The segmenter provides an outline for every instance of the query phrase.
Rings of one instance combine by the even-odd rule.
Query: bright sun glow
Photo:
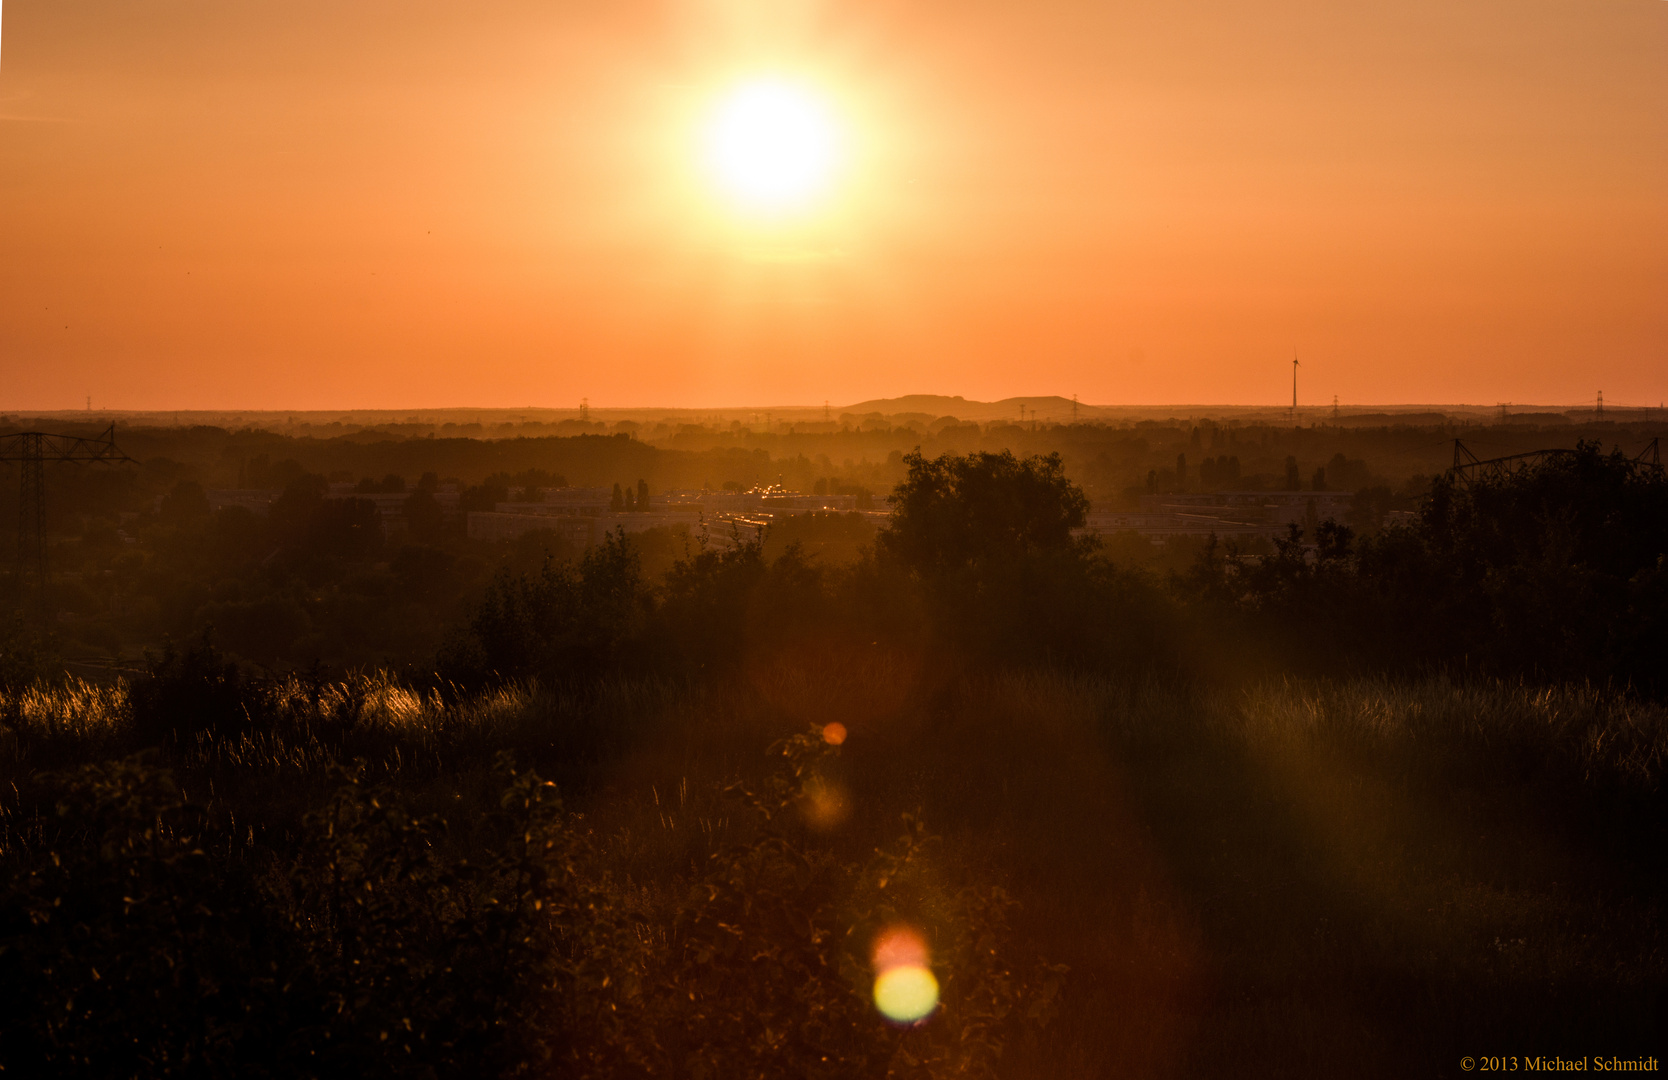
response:
[[[738,86],[721,101],[706,132],[705,147],[708,168],[723,191],[745,209],[776,214],[802,208],[830,186],[839,156],[839,130],[830,111],[818,97],[798,85],[774,80],[759,80]]]

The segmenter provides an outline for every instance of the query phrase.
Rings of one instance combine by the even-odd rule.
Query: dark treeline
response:
[[[1662,470],[1641,468],[1617,450],[1605,454],[1596,443],[1582,443],[1575,452],[1506,478],[1481,478],[1463,487],[1444,477],[1434,483],[1415,524],[1357,539],[1347,526],[1322,522],[1310,544],[1296,526],[1273,555],[1251,560],[1212,545],[1177,588],[1193,607],[1233,626],[1230,635],[1262,640],[1284,668],[1316,670],[1470,664],[1485,672],[1550,681],[1587,679],[1659,696],[1668,690],[1663,664],[1668,648],[1668,489]]]
[[[678,487],[745,489],[759,483],[856,496],[861,505],[884,506],[884,493],[907,475],[906,452],[1059,454],[1065,474],[1097,507],[1128,506],[1140,495],[1253,488],[1353,490],[1354,504],[1344,520],[1360,542],[1371,539],[1391,509],[1416,510],[1452,452],[1451,435],[1461,432],[1483,456],[1573,444],[1587,431],[1631,453],[1647,441],[1644,429],[1608,424],[1549,428],[1517,423],[1489,428],[1316,426],[1290,428],[1226,422],[1052,425],[970,424],[939,422],[807,435],[709,431],[714,444],[695,451],[647,443],[627,432],[570,437],[498,439],[388,438],[385,432],[351,432],[334,439],[298,438],[257,430],[134,428],[118,436],[142,464],[117,468],[58,465],[48,467],[47,534],[59,642],[70,659],[128,658],[213,627],[221,647],[251,662],[282,668],[307,665],[421,667],[499,566],[535,570],[547,550],[563,561],[578,556],[553,536],[530,537],[513,544],[469,542],[460,513],[491,508],[519,488],[576,485],[651,494]],[[791,534],[824,564],[853,561],[868,532],[827,522],[805,522],[778,529],[776,548]],[[1157,548],[1132,536],[1109,538],[1103,553],[1123,569],[1184,570],[1196,546],[1187,540]],[[321,498],[325,484],[345,482],[366,496],[402,495],[407,532],[384,536],[368,506]],[[688,537],[661,532],[634,539],[645,577],[656,582],[685,550]],[[204,491],[218,486],[284,492],[269,516],[232,505],[208,514]],[[0,603],[15,608],[18,586],[9,561],[0,575]],[[16,526],[17,501],[0,488],[0,531]],[[443,512],[430,494],[444,484],[460,495],[458,511]],[[1436,654],[1478,654],[1445,641]],[[837,439],[868,440],[840,450]]]
[[[534,544],[495,563],[435,535],[384,554],[362,503],[320,501],[312,474],[296,476],[266,522],[207,513],[178,488],[158,513],[156,544],[187,587],[205,560],[229,558],[310,591],[395,598],[359,621],[352,601],[300,610],[317,633],[352,639],[423,621],[402,662],[366,678],[318,664],[261,670],[199,633],[152,654],[144,676],[113,690],[53,680],[48,643],[16,630],[5,643],[0,938],[0,1066],[27,1075],[670,1076],[1335,1075],[1340,1038],[1315,1033],[1346,1017],[1388,1075],[1440,1071],[1468,1038],[1603,1038],[1617,1053],[1639,1051],[1664,1006],[1660,935],[1661,663],[1668,625],[1668,480],[1619,453],[1588,445],[1503,479],[1432,484],[1415,521],[1360,536],[1332,521],[1257,555],[1209,544],[1186,570],[1159,575],[1077,533],[1091,502],[1058,455],[907,454],[886,528],[861,545],[840,518],[826,524],[856,556],[835,565],[780,537],[626,539],[578,552]],[[901,921],[930,938],[944,1006],[929,1024],[891,1026],[869,1006],[869,941]],[[1473,898],[1554,872],[1540,916]],[[210,593],[179,604],[220,627],[241,599]],[[1321,679],[1313,693],[1269,690],[1270,680]],[[240,643],[287,615],[259,608]],[[239,549],[231,521],[270,531]],[[1514,842],[1444,852],[1505,829]],[[369,573],[385,591],[356,593],[342,582]],[[1248,1033],[1247,1007],[1275,1034]]]
[[[1208,679],[1243,677],[1260,671],[1401,672],[1450,666],[1539,681],[1590,680],[1656,696],[1666,691],[1661,662],[1668,639],[1668,487],[1660,470],[1641,468],[1621,454],[1583,443],[1577,452],[1507,477],[1478,480],[1466,487],[1438,479],[1415,522],[1357,538],[1345,524],[1324,521],[1311,539],[1296,525],[1270,555],[1252,556],[1212,541],[1186,572],[1162,577],[1109,560],[1094,537],[1076,537],[1088,500],[1064,475],[1059,457],[1016,459],[1011,455],[909,456],[907,477],[894,496],[892,521],[866,559],[836,570],[805,560],[794,545],[770,560],[760,539],[679,559],[658,585],[645,579],[631,545],[620,537],[574,561],[550,561],[537,573],[500,570],[462,633],[440,655],[440,677],[466,685],[535,677],[567,684],[609,667],[702,670],[747,656],[749,639],[935,649],[946,663],[1050,665]]]
[[[320,637],[297,642],[297,629],[317,620],[343,639],[407,639],[387,652],[405,676],[472,688],[525,678],[569,686],[610,672],[684,674],[741,660],[755,641],[937,650],[947,662],[1035,664],[1209,678],[1288,670],[1316,673],[1469,665],[1488,674],[1547,680],[1585,679],[1661,693],[1668,490],[1661,473],[1584,442],[1578,451],[1505,478],[1435,482],[1415,522],[1359,537],[1340,522],[1324,521],[1310,538],[1296,525],[1271,554],[1254,555],[1211,541],[1184,572],[1163,576],[1122,562],[1095,537],[1077,535],[1089,504],[1056,455],[1021,459],[1007,453],[908,457],[889,526],[863,548],[864,531],[848,534],[853,561],[832,565],[806,554],[804,540],[849,533],[839,516],[786,520],[780,537],[737,533],[716,545],[692,536],[613,537],[586,552],[568,550],[550,534],[534,534],[497,564],[448,549],[440,523],[413,523],[414,542],[385,549],[370,503],[322,499],[316,475],[296,478],[265,520],[227,510],[212,518],[187,488],[163,500],[159,518],[173,527],[150,565],[184,640],[205,624],[247,658],[319,662]],[[314,616],[293,600],[241,600],[225,582],[207,593],[203,570],[217,561],[313,592]],[[344,587],[330,578],[375,556],[388,558]],[[334,584],[342,601],[318,616],[319,587]],[[354,606],[353,584],[371,601]]]
[[[1098,506],[1116,506],[1150,490],[1285,489],[1293,465],[1301,488],[1311,488],[1318,469],[1332,491],[1382,485],[1400,493],[1413,480],[1439,474],[1452,459],[1452,439],[1460,436],[1485,458],[1599,439],[1637,453],[1658,431],[1651,423],[1627,421],[1478,424],[1388,417],[1379,425],[1312,423],[1299,426],[1211,419],[1071,424],[968,423],[946,417],[930,423],[874,420],[867,426],[821,432],[757,431],[738,425],[699,427],[655,441],[640,424],[625,422],[589,434],[503,437],[405,437],[379,430],[346,431],[334,437],[299,436],[258,429],[118,427],[118,441],[142,464],[130,470],[56,469],[48,511],[60,528],[72,529],[77,519],[143,509],[182,479],[214,488],[283,486],[282,463],[338,481],[399,475],[412,483],[426,472],[467,487],[492,476],[536,469],[586,487],[646,479],[655,491],[775,482],[810,492],[819,479],[884,492],[904,477],[903,455],[918,447],[928,454],[1013,451],[1021,456],[1059,452],[1069,474]],[[105,427],[55,419],[15,420],[0,424],[0,433],[40,429],[93,436]],[[10,524],[16,507],[0,497],[0,525]]]
[[[568,686],[607,671],[685,675],[729,671],[767,645],[772,649],[931,653],[934,664],[1055,664],[1178,673],[1181,620],[1160,578],[1120,568],[1101,556],[1095,541],[1075,537],[1088,501],[1065,477],[1058,457],[1019,459],[1008,453],[929,458],[909,456],[909,475],[896,492],[892,523],[858,562],[833,568],[807,558],[799,544],[787,544],[772,558],[769,537],[735,534],[728,545],[696,546],[654,582],[643,575],[634,546],[621,536],[570,561],[551,559],[536,573],[502,569],[488,585],[483,600],[440,652],[435,671],[443,682],[472,687],[530,678]]]

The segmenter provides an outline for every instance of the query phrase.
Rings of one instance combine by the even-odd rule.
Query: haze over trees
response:
[[[1394,516],[1406,516],[1453,457],[1452,436],[1462,434],[1486,456],[1601,439],[1634,452],[1649,441],[1648,425],[1547,423],[1523,416],[1488,428],[1418,426],[1399,417],[1345,418],[1333,426],[1277,427],[1261,419],[1062,424],[971,423],[923,415],[860,416],[772,425],[589,423],[589,430],[629,425],[630,431],[524,438],[512,425],[500,439],[426,437],[446,424],[289,425],[295,436],[256,429],[123,427],[120,441],[144,464],[132,470],[49,467],[48,534],[60,641],[74,659],[124,656],[192,637],[212,623],[221,646],[257,664],[403,665],[424,663],[503,559],[521,568],[537,567],[545,551],[570,559],[567,541],[547,534],[506,545],[471,543],[462,534],[462,513],[491,509],[512,494],[562,486],[613,488],[658,494],[679,489],[742,490],[764,484],[854,499],[859,509],[886,507],[885,494],[906,475],[905,454],[1059,454],[1062,470],[1098,510],[1139,509],[1141,499],[1215,491],[1311,490],[1318,475],[1327,490],[1353,493],[1340,522],[1365,538]],[[777,524],[772,555],[793,536],[828,560],[853,561],[873,526],[820,520]],[[1120,566],[1185,571],[1203,538],[1154,545],[1132,536],[1106,538],[1105,549]],[[396,498],[407,531],[386,537],[369,527],[369,511],[321,497],[330,483],[370,500]],[[650,577],[665,573],[685,540],[658,533],[633,537]],[[280,497],[273,515],[236,504],[205,514],[206,491],[229,489]],[[0,530],[16,529],[17,501],[0,486]],[[456,488],[456,508],[442,509],[435,494]],[[1178,452],[1191,463],[1179,481],[1173,469]],[[0,594],[14,586],[4,572]]]

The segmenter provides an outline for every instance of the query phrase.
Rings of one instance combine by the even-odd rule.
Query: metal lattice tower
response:
[[[1461,486],[1468,486],[1480,479],[1500,480],[1526,470],[1552,461],[1576,459],[1579,453],[1575,450],[1559,448],[1538,450],[1491,459],[1480,459],[1456,437],[1454,441],[1453,464],[1446,474]],[[1629,470],[1636,475],[1661,474],[1663,470],[1660,456],[1659,439],[1654,437],[1641,452],[1627,462]]]
[[[26,606],[35,607],[43,621],[47,616],[48,569],[45,536],[45,465],[47,461],[120,463],[136,461],[115,446],[113,423],[101,436],[92,438],[36,432],[26,432],[0,436],[0,462],[17,462],[21,467],[17,554],[17,568],[20,597]]]
[[[27,432],[18,436],[21,468],[18,531],[18,570],[20,591],[24,597],[44,590],[47,570],[44,530],[45,504],[44,460],[41,433]]]

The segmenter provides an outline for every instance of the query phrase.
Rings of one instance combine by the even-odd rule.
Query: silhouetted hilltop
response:
[[[958,419],[984,421],[1008,418],[1020,419],[1022,406],[1025,419],[1056,420],[1070,419],[1075,404],[1071,399],[1058,396],[1011,397],[994,402],[971,401],[960,396],[918,394],[861,402],[841,409],[841,413],[894,415],[911,413],[926,414],[936,417],[952,416]],[[1091,406],[1078,404],[1077,408],[1079,417],[1098,416],[1105,410]]]

